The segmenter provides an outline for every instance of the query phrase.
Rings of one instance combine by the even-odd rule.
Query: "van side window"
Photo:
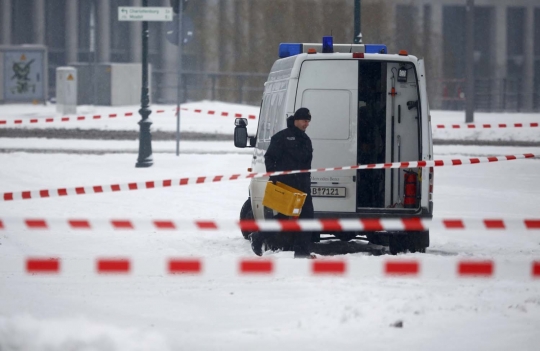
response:
[[[276,123],[276,119],[278,107],[278,96],[276,93],[272,93],[271,96],[270,101],[270,105],[267,123],[266,124],[266,128],[267,138],[269,139],[273,136],[274,132],[274,126]]]
[[[260,115],[259,127],[258,134],[261,141],[267,140],[270,138],[269,133],[268,123],[272,118],[270,115],[270,104],[271,94],[266,94],[263,99],[262,108]]]
[[[280,123],[278,123],[279,118],[280,119],[284,119],[286,118],[285,113],[285,96],[286,90],[283,90],[276,93],[277,99],[277,105],[276,110],[275,121],[272,132],[272,135],[275,134],[280,131]]]
[[[274,134],[281,130],[281,123],[279,123],[279,119],[285,119],[285,90],[279,91],[264,95],[260,117],[258,134],[261,141],[269,141]]]

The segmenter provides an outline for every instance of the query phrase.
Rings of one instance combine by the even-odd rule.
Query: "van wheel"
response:
[[[425,253],[427,247],[429,247],[429,230],[427,231],[411,232],[408,236],[408,247],[409,251],[413,253],[416,252]]]
[[[251,204],[251,200],[252,199],[248,198],[243,205],[240,211],[240,220],[249,220],[254,219],[254,217]],[[249,241],[249,235],[252,233],[247,231],[242,230],[242,234],[245,239]]]
[[[407,251],[408,247],[408,239],[407,235],[390,235],[389,240],[389,248],[390,252],[392,255],[396,255],[400,253],[404,253]]]
[[[412,253],[425,253],[427,247],[429,247],[429,231],[422,231],[418,232],[410,232],[406,234],[402,235],[394,235],[390,236],[389,241],[389,247],[391,254],[395,255],[399,253],[404,253],[408,251]]]
[[[367,232],[366,235],[367,240],[368,238],[369,243],[377,245],[385,246],[389,246],[389,239],[390,235],[371,232]]]

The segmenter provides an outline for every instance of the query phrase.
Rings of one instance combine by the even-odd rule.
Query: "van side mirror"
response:
[[[247,119],[243,118],[237,118],[235,119],[234,140],[234,146],[240,148],[245,148],[247,145],[247,138],[248,140],[247,130],[246,125],[247,127]]]

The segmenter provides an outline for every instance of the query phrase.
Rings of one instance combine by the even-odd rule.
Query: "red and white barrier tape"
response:
[[[434,129],[483,129],[506,128],[528,128],[526,127],[534,128],[539,127],[539,122],[531,122],[529,123],[513,123],[483,124],[451,124],[447,125],[443,124],[436,124]]]
[[[252,114],[232,113],[224,111],[219,112],[218,110],[206,110],[194,108],[188,109],[190,108],[185,108],[181,107],[181,110],[186,111],[191,111],[195,113],[199,113],[211,115],[218,115],[224,117],[246,118],[251,119],[256,119],[257,117],[256,115]]]
[[[250,173],[226,175],[204,176],[156,181],[135,182],[122,184],[117,184],[50,189],[15,192],[6,192],[2,194],[3,201],[21,200],[62,196],[92,194],[108,192],[129,191],[135,190],[159,188],[226,181],[267,177],[274,175],[278,175],[311,172],[321,172],[345,170],[360,169],[405,168],[438,167],[445,166],[456,166],[470,164],[489,163],[493,162],[532,158],[536,157],[533,153],[528,154],[473,158],[442,160],[401,162],[348,166],[344,167],[322,168],[306,170],[296,170],[275,172],[257,173]]]
[[[115,113],[99,115],[87,115],[71,116],[55,117],[41,118],[21,119],[19,118],[11,120],[3,119],[0,120],[0,126],[11,124],[15,125],[26,124],[48,123],[59,122],[86,121],[93,120],[100,120],[111,119],[121,117],[125,117],[140,116],[135,110],[122,113]],[[198,114],[200,113],[225,117],[229,117],[240,118],[244,117],[250,119],[255,119],[258,117],[252,114],[233,112],[235,113],[215,110],[206,110],[195,108],[187,108],[181,107],[181,110],[186,111],[190,111]],[[163,109],[156,109],[151,112],[158,114],[167,112]],[[176,107],[170,110],[176,112]]]
[[[12,124],[16,125],[26,123],[32,124],[41,123],[63,122],[95,120],[104,120],[108,118],[114,118],[122,116],[126,117],[137,116],[139,115],[135,112],[127,112],[123,113],[114,113],[106,115],[76,116],[53,117],[47,118],[17,119],[10,120],[4,119],[0,120],[0,126],[5,125]],[[484,129],[507,128],[538,128],[540,123],[536,122],[526,122],[522,123],[487,123],[481,124],[435,124],[433,129]],[[199,114],[215,115],[216,116],[241,118],[256,119],[258,115],[245,113],[231,112],[213,109],[189,108],[181,107],[181,110],[193,112]],[[162,109],[153,111],[155,113],[163,113],[166,111]],[[175,107],[172,111],[176,111]]]
[[[441,228],[447,230],[488,230],[501,231],[508,230],[513,231],[540,230],[540,218],[514,219],[451,219],[393,218],[330,219],[267,220],[209,220],[131,219],[55,219],[33,218],[18,218],[2,217],[0,221],[0,231],[21,230],[63,230],[86,231],[104,230],[141,231],[174,231],[197,230],[210,231],[241,230],[250,232],[259,231],[285,231],[290,232],[313,231],[327,232],[366,231],[421,231],[433,228]]]
[[[16,125],[26,123],[34,124],[39,123],[67,122],[74,121],[81,121],[98,120],[113,119],[115,118],[139,116],[138,112],[126,112],[122,113],[115,113],[100,115],[92,115],[84,116],[86,115],[74,116],[55,117],[45,118],[19,119],[9,120],[0,120],[0,125],[7,125],[9,122]],[[164,113],[166,110],[156,110],[152,113]]]
[[[530,279],[540,279],[540,260],[511,261],[507,260],[498,264],[490,259],[442,259],[430,256],[420,259],[375,259],[356,262],[351,260],[321,258],[313,260],[269,259],[252,259],[244,258],[236,260],[205,259],[176,257],[178,258],[133,260],[129,258],[103,257],[94,259],[74,258],[63,259],[56,257],[26,257],[18,264],[11,261],[3,267],[9,267],[10,273],[19,273],[35,275],[50,275],[75,274],[80,275],[82,270],[85,275],[92,273],[99,275],[126,275],[163,277],[163,275],[174,276],[193,276],[226,278],[237,276],[267,276],[276,277],[299,276],[315,276],[370,277],[377,276],[403,278],[429,278],[438,279],[461,278]]]

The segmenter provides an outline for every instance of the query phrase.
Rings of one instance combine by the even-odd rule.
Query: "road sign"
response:
[[[173,11],[172,7],[118,7],[118,20],[121,21],[173,21]]]

